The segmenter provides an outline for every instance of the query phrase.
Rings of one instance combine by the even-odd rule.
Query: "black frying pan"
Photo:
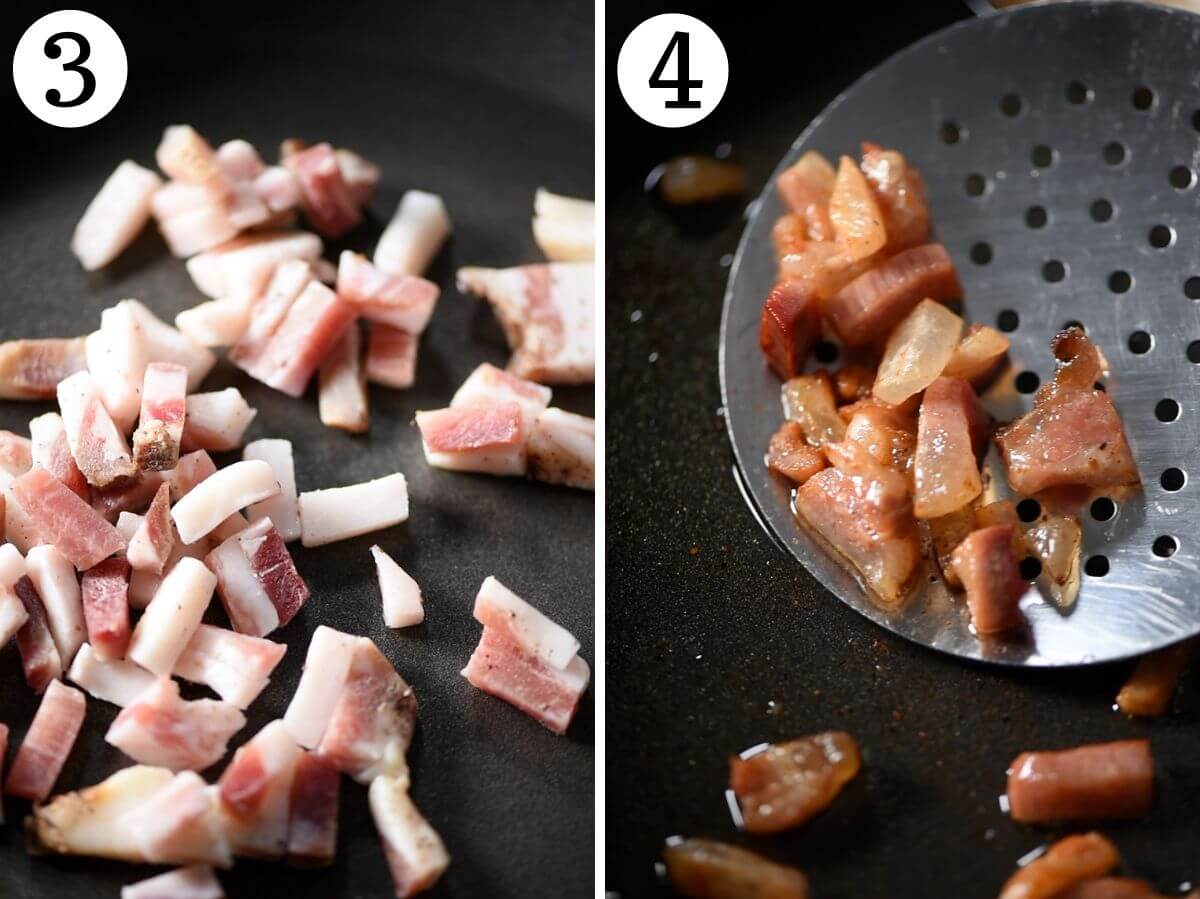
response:
[[[1109,708],[1129,664],[1056,672],[998,670],[944,657],[892,635],[844,606],[758,526],[736,482],[717,374],[718,328],[729,263],[745,224],[741,214],[797,135],[837,94],[892,53],[970,13],[960,4],[849,4],[784,12],[675,7],[701,16],[723,38],[730,56],[730,91],[709,120],[676,133],[650,129],[631,115],[610,78],[608,115],[608,455],[607,835],[606,888],[624,898],[667,895],[654,870],[664,838],[675,833],[733,841],[805,870],[817,896],[910,899],[994,897],[1020,857],[1066,831],[1015,825],[998,809],[1007,765],[1020,750],[1149,736],[1158,767],[1159,794],[1148,820],[1103,828],[1123,849],[1129,869],[1171,894],[1184,881],[1200,882],[1200,770],[1194,746],[1200,729],[1200,679],[1192,669],[1166,718],[1152,723],[1128,721]],[[865,749],[865,769],[828,812],[798,831],[773,838],[749,838],[736,832],[726,805],[727,757],[750,746],[832,728],[849,730]],[[748,171],[748,196],[701,212],[668,209],[641,189],[646,172],[670,155],[712,151],[724,141]],[[608,48],[610,67],[626,33],[656,9],[610,10]]]
[[[320,426],[313,395],[297,402],[266,388],[222,362],[205,389],[237,385],[260,412],[248,437],[279,436],[294,441],[300,490],[351,483],[400,469],[410,481],[411,519],[400,527],[327,547],[293,552],[314,596],[293,624],[271,636],[290,648],[231,749],[283,711],[296,684],[311,633],[319,623],[372,637],[416,690],[422,711],[412,752],[415,801],[444,838],[454,860],[434,895],[466,897],[584,896],[592,890],[594,707],[589,693],[568,736],[560,740],[508,705],[476,691],[459,675],[481,631],[469,611],[482,578],[492,572],[581,638],[583,657],[593,664],[593,502],[590,494],[517,481],[436,471],[425,466],[412,416],[417,409],[440,407],[479,361],[503,364],[508,353],[489,310],[455,291],[452,272],[461,264],[506,265],[541,259],[529,230],[533,191],[541,184],[578,197],[593,195],[592,11],[589,5],[522,2],[497,5],[390,3],[312,6],[90,7],[121,34],[130,57],[128,89],[117,109],[100,124],[72,133],[34,121],[7,86],[3,118],[10,157],[0,205],[0,339],[83,333],[96,327],[100,309],[125,296],[137,296],[166,318],[203,299],[151,229],[110,268],[88,276],[68,251],[73,224],[105,177],[126,155],[148,165],[164,124],[189,121],[215,142],[242,136],[273,158],[279,139],[294,135],[352,147],[382,165],[384,176],[366,223],[326,251],[330,259],[344,246],[369,253],[404,189],[416,187],[443,193],[457,230],[430,274],[442,286],[442,300],[421,346],[416,386],[408,392],[371,388],[371,432],[358,438]],[[344,779],[337,860],[330,870],[299,872],[278,864],[241,861],[222,879],[230,896],[383,897],[392,891],[362,788]],[[120,885],[152,875],[155,869],[83,859],[26,856],[21,823],[28,804],[5,798],[8,822],[0,831],[0,897],[19,899],[118,895]],[[426,595],[427,623],[399,632],[383,627],[369,545],[377,541],[417,578]],[[59,791],[90,785],[130,762],[101,739],[117,708],[89,699],[85,729],[57,785]],[[0,652],[0,719],[12,726],[14,746],[32,718],[37,699],[24,685],[15,646]],[[0,404],[0,426],[24,433],[27,420],[49,405]],[[28,24],[52,8],[8,10],[5,38],[11,47]],[[591,415],[591,389],[555,390],[556,404]]]

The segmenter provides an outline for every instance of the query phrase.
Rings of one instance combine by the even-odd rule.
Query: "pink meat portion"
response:
[[[125,549],[125,544],[115,528],[82,499],[51,474],[43,469],[35,468],[16,480],[13,487],[18,502],[35,524],[43,539],[52,544],[80,570],[87,570],[104,559]]]
[[[280,627],[287,625],[302,607],[309,597],[309,590],[297,570],[284,541],[269,519],[263,519],[238,534],[239,543],[261,586],[278,613]]]
[[[59,382],[87,368],[85,337],[65,339],[12,340],[0,343],[0,399],[54,399]]]
[[[407,771],[405,755],[411,742],[417,716],[417,700],[414,692],[369,638],[359,638],[347,679],[316,751],[344,773],[367,785],[379,774],[393,776]]]
[[[0,468],[14,476],[18,476],[28,471],[33,464],[33,448],[31,440],[6,430],[0,430]]]
[[[1007,794],[1013,821],[1045,823],[1074,820],[1122,819],[1143,817],[1149,812],[1153,799],[1154,765],[1149,742],[1143,738],[1083,746],[1069,750],[1021,753],[1011,764],[1007,785]]]
[[[32,439],[32,463],[47,470],[85,501],[90,501],[90,489],[86,479],[76,464],[71,451],[61,416],[52,413],[33,419],[30,423]]]
[[[129,643],[130,629],[128,594],[130,567],[126,560],[117,555],[101,562],[84,572],[81,585],[83,609],[89,642],[98,657],[108,662],[123,659]]]
[[[194,865],[170,871],[122,888],[121,899],[225,899],[225,895],[210,866],[205,865]]]
[[[968,382],[958,379],[941,377],[926,388],[920,407],[914,467],[914,511],[918,518],[935,518],[957,511],[981,493],[983,487],[979,466],[988,444],[990,419]]]
[[[415,335],[407,331],[380,323],[375,323],[371,325],[366,360],[366,377],[372,382],[399,389],[411,387],[415,379],[415,375],[418,340]]]
[[[984,634],[1001,632],[1023,625],[1024,619],[1017,602],[1029,586],[1021,577],[1018,561],[1013,552],[1012,545],[1014,524],[1001,524],[972,532],[952,553],[952,564],[966,591],[973,626],[977,633]]]
[[[281,323],[258,353],[239,354],[233,359],[247,373],[266,384],[292,396],[299,397],[322,360],[337,343],[356,317],[355,311],[326,286],[317,282],[310,282],[291,305]]]
[[[175,663],[174,674],[186,680],[210,687],[224,700],[240,709],[246,709],[269,683],[270,675],[286,652],[286,645],[202,623]]]
[[[286,318],[288,312],[302,291],[313,279],[311,266],[302,259],[290,259],[277,265],[264,293],[252,303],[249,326],[228,355],[232,361],[244,369],[258,364],[272,337]]]
[[[360,206],[366,206],[372,197],[381,175],[380,167],[360,155],[347,149],[338,148],[335,152],[343,178],[356,204]]]
[[[316,753],[304,752],[298,759],[294,775],[290,799],[287,856],[289,864],[301,867],[327,866],[332,863],[336,852],[338,825],[338,809],[341,773],[333,764]]]
[[[431,450],[441,453],[456,453],[515,446],[523,442],[521,407],[516,403],[505,403],[493,407],[477,406],[455,407],[422,413],[418,420],[423,440]]]
[[[299,182],[302,208],[314,229],[323,235],[332,238],[340,236],[355,227],[363,217],[354,196],[344,180],[335,152],[329,144],[322,143],[286,157],[283,161]]]
[[[1052,381],[1038,389],[1032,411],[998,433],[996,441],[1001,451],[1010,484],[1019,493],[1032,494],[1050,487],[1072,485],[1103,487],[1139,484],[1139,474],[1125,435],[1121,418],[1107,394],[1093,385],[1102,374],[1102,361],[1098,352],[1079,328],[1071,328],[1057,334],[1051,345],[1060,365]]]
[[[922,299],[929,298],[941,302],[962,298],[962,288],[950,257],[941,244],[932,243],[905,250],[892,256],[858,277],[832,297],[824,307],[825,315],[842,341],[849,346],[856,347],[884,338]]]
[[[565,734],[590,679],[590,671],[584,661],[577,655],[565,669],[557,669],[523,650],[519,645],[492,628],[484,628],[481,639],[462,673],[473,686],[504,700],[529,715],[557,735]]]
[[[405,274],[390,274],[376,267],[362,255],[344,251],[339,260],[336,288],[338,296],[366,318],[417,335],[425,329],[433,313],[439,294],[437,285],[423,278]]]
[[[214,764],[224,756],[229,739],[245,724],[245,717],[238,709],[225,702],[206,699],[186,701],[181,698],[178,685],[168,677],[162,677],[119,713],[106,735],[105,740],[140,763],[169,768],[174,771],[189,770],[200,771]]]
[[[232,863],[232,856],[218,829],[214,791],[193,771],[183,771],[139,805],[122,816],[121,822],[128,829],[145,860],[154,863],[167,864],[184,859],[195,860],[202,859],[228,868]]]
[[[175,544],[175,530],[170,514],[170,489],[168,483],[162,482],[141,523],[129,543],[126,554],[130,566],[135,569],[161,574]]]
[[[61,412],[70,447],[77,465],[91,485],[102,488],[133,477],[137,472],[124,437],[114,422],[100,399],[95,382],[87,372],[80,372],[59,383],[57,393]]]
[[[215,473],[217,467],[206,450],[198,450],[180,457],[179,461],[167,478],[171,488],[171,498],[173,502],[177,502],[203,480]]]
[[[139,470],[167,471],[175,467],[178,462],[185,418],[188,371],[183,366],[162,362],[152,362],[147,366],[143,384],[139,426],[134,435],[134,458]]]
[[[122,512],[127,512],[140,514],[146,511],[156,495],[160,485],[165,479],[163,473],[152,471],[145,471],[138,474],[134,479],[103,490],[93,490],[91,496],[91,505],[105,520],[115,523]]]
[[[239,749],[219,780],[219,791],[225,832],[235,853],[242,856],[262,858],[279,858],[286,852],[288,840],[290,799],[295,771],[301,752],[280,720],[267,725],[251,740]]]
[[[86,701],[83,693],[56,680],[48,688],[11,766],[5,788],[8,794],[40,802],[48,797],[77,738],[85,717]]]
[[[63,671],[62,660],[53,638],[45,608],[29,577],[21,577],[12,588],[26,610],[27,619],[17,632],[17,643],[27,684],[37,693],[41,693],[57,678],[61,678]]]

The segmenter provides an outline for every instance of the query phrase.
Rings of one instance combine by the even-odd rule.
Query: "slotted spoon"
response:
[[[761,304],[776,275],[770,228],[783,210],[771,180],[753,207],[731,271],[721,332],[721,375],[727,422],[745,495],[768,531],[843,602],[901,636],[954,655],[1007,664],[1054,666],[1108,661],[1140,654],[1200,633],[1200,493],[1192,479],[1200,473],[1200,193],[1200,15],[1128,2],[1074,2],[1038,5],[964,21],[910,46],[860,79],[807,127],[782,160],[776,174],[810,148],[830,158],[856,153],[863,138],[899,149],[925,176],[937,239],[949,249],[965,287],[965,320],[999,327],[1011,339],[1011,367],[991,396],[993,410],[1003,395],[1007,418],[1029,409],[1035,387],[1054,372],[1049,338],[1068,322],[1081,323],[1111,363],[1106,387],[1122,415],[1144,484],[1140,493],[1081,508],[1084,565],[1077,602],[1065,613],[1032,586],[1021,603],[1030,626],[1028,639],[980,642],[971,632],[964,603],[927,579],[900,611],[882,609],[844,568],[811,540],[792,518],[787,488],[765,470],[762,455],[781,418],[779,379],[764,367],[757,342]]]

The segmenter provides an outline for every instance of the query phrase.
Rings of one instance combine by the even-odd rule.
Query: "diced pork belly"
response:
[[[62,416],[72,453],[78,466],[91,485],[104,488],[124,479],[133,478],[137,472],[124,436],[112,418],[101,400],[97,386],[89,373],[79,372],[60,382],[57,391]]]
[[[565,734],[590,679],[590,667],[576,654],[565,669],[557,668],[527,651],[500,631],[485,627],[480,641],[462,673],[473,686],[505,701],[529,715],[555,734]]]
[[[937,379],[925,390],[920,408],[914,469],[914,513],[919,518],[933,518],[946,515],[966,505],[981,493],[983,487],[979,469],[981,458],[987,449],[990,426],[990,418],[967,381],[943,377]]]
[[[123,887],[120,899],[225,899],[225,894],[210,866],[205,865],[194,865],[189,867],[179,868]]]
[[[319,258],[323,248],[320,238],[310,232],[294,230],[243,235],[187,261],[187,269],[199,289],[214,299],[224,298],[249,303],[260,297],[268,287],[278,267],[290,260],[303,260],[313,262]]]
[[[1014,528],[1013,524],[1000,524],[974,531],[953,551],[951,564],[967,593],[967,603],[970,610],[972,627],[978,634],[993,634],[1020,627],[1025,620],[1017,604],[1029,586],[1020,575],[1019,564],[1012,547]]]
[[[538,188],[535,194],[532,227],[535,240],[546,257],[552,261],[590,261],[594,259],[595,205],[589,201],[555,194],[543,188]]]
[[[269,519],[262,519],[255,524],[228,538],[207,557],[208,566],[217,573],[218,593],[236,631],[253,636],[260,637],[290,622],[309,597],[308,588],[298,573],[282,538]]]
[[[432,888],[449,864],[450,858],[440,837],[412,802],[409,795],[407,778],[379,777],[371,783],[368,793],[370,808],[393,879],[396,897],[403,899]]]
[[[35,464],[33,441],[7,430],[0,430],[0,470],[17,477],[25,473]]]
[[[0,399],[51,399],[55,397],[58,384],[70,376],[87,369],[86,342],[85,338],[12,340],[0,343]]]
[[[355,197],[345,182],[334,149],[327,143],[321,143],[286,157],[282,162],[297,177],[301,192],[301,205],[310,223],[316,231],[327,237],[336,238],[351,230],[361,221],[362,215]]]
[[[368,784],[378,776],[407,776],[408,768],[406,757],[415,727],[417,712],[417,700],[414,692],[370,639],[364,637],[357,639],[349,670],[339,698],[334,706],[317,751],[340,770],[361,783]]]
[[[872,401],[854,404],[856,409],[846,425],[845,440],[858,445],[878,464],[904,475],[911,482],[917,439],[917,422],[910,416],[896,408]]]
[[[134,435],[133,448],[134,460],[138,468],[144,471],[169,471],[178,463],[184,426],[188,373],[185,367],[171,363],[154,362],[147,365],[143,384],[139,425]]]
[[[92,490],[91,495],[91,507],[107,521],[114,523],[119,520],[122,513],[132,513],[140,515],[147,511],[161,485],[165,480],[163,473],[152,471],[144,471],[137,474],[133,479],[119,482],[108,488]]]
[[[871,258],[884,247],[886,240],[883,214],[875,197],[862,172],[850,157],[842,155],[840,159],[829,204],[829,213],[837,243],[852,261]]]
[[[336,852],[338,824],[338,808],[341,773],[332,763],[316,753],[304,752],[299,758],[296,766],[290,799],[287,856],[288,864],[299,867],[318,867],[331,865]]]
[[[142,330],[132,309],[128,304],[118,304],[103,311],[101,315],[101,328],[87,337],[85,345],[89,371],[105,407],[123,435],[131,430],[137,418],[141,403],[141,391],[148,359],[148,352]]]
[[[475,599],[473,615],[484,626],[500,632],[526,652],[556,668],[565,669],[578,653],[581,644],[572,634],[511,591],[493,576],[489,576],[484,581]]]
[[[86,710],[86,699],[82,692],[55,680],[49,685],[8,773],[5,790],[8,794],[39,802],[44,801],[49,795],[73,747],[83,723]]]
[[[130,624],[128,594],[130,571],[129,563],[118,555],[101,562],[84,572],[81,587],[83,613],[89,642],[100,659],[110,661],[123,659],[130,639]]]
[[[134,663],[118,659],[105,660],[99,657],[90,644],[84,644],[76,655],[67,676],[72,681],[94,697],[122,707],[128,706],[154,684],[156,679],[154,675]]]
[[[160,224],[196,212],[204,210],[222,211],[225,207],[220,197],[204,187],[178,180],[170,180],[152,196],[150,202],[151,211]]]
[[[196,209],[158,220],[159,230],[171,253],[178,258],[186,258],[218,246],[235,237],[239,230],[230,217],[223,201],[211,197],[206,205]]]
[[[353,323],[356,315],[352,307],[338,299],[335,293],[319,282],[309,282],[291,305],[282,321],[256,356],[235,355],[232,359],[250,375],[276,389],[295,397],[301,396],[309,380],[321,362]]]
[[[253,180],[265,170],[265,165],[255,147],[247,141],[240,139],[233,139],[222,144],[215,150],[215,161],[228,179],[235,181]]]
[[[174,778],[168,769],[135,765],[122,769],[100,783],[82,790],[60,795],[45,805],[35,805],[27,826],[31,845],[42,852],[91,856],[135,862],[145,861],[126,821],[126,815],[142,806]]]
[[[34,520],[24,509],[16,495],[16,478],[0,467],[0,496],[5,501],[1,504],[4,517],[4,538],[20,552],[25,552],[44,541]]]
[[[216,584],[216,576],[200,561],[186,557],[180,560],[165,578],[132,634],[127,655],[130,660],[161,676],[169,676],[179,657],[197,629],[210,600]]]
[[[73,564],[51,545],[44,544],[30,549],[26,559],[28,577],[35,587],[45,609],[50,629],[63,667],[69,666],[85,637],[85,629],[80,587]]]
[[[933,243],[905,250],[885,260],[844,287],[825,304],[824,313],[840,339],[849,347],[858,347],[883,337],[923,299],[928,298],[940,302],[961,298],[962,288],[950,257],[942,245]]]
[[[418,336],[403,330],[379,323],[373,323],[370,327],[368,345],[365,363],[365,377],[372,382],[398,389],[404,389],[412,386],[415,380],[418,345]]]
[[[145,861],[166,864],[188,862],[202,862],[225,868],[232,867],[233,857],[221,829],[216,787],[209,787],[194,771],[182,771],[139,807],[127,812],[124,822]]]
[[[451,231],[451,225],[444,203],[439,195],[411,189],[405,193],[378,242],[373,257],[375,266],[391,274],[423,275]]]
[[[313,280],[312,268],[308,262],[297,259],[289,259],[278,265],[264,293],[252,303],[249,323],[245,332],[229,353],[231,361],[243,368],[260,364],[272,337],[284,320],[291,307],[305,286]]]
[[[150,198],[163,182],[157,174],[136,164],[131,160],[125,160],[112,173],[89,204],[74,231],[71,244],[72,251],[86,270],[92,271],[106,266],[134,241],[150,218]]]
[[[594,419],[552,407],[545,410],[538,418],[529,434],[526,449],[528,470],[531,476],[540,481],[588,490],[595,490],[595,423]]]
[[[191,491],[197,485],[216,472],[216,466],[210,455],[205,450],[198,450],[181,456],[177,464],[166,476],[166,482],[170,485],[172,502],[177,502]]]
[[[888,337],[872,389],[874,399],[897,406],[914,401],[919,393],[935,381],[951,357],[959,341],[963,326],[962,319],[945,306],[930,299],[924,299],[896,327]]]
[[[535,382],[515,375],[488,363],[481,363],[454,393],[450,407],[479,406],[494,406],[515,402],[522,407],[522,419],[523,431],[527,434],[531,431],[536,420],[548,407],[552,396],[551,389]]]
[[[22,577],[26,576],[27,568],[24,558],[16,546],[10,543],[0,544],[0,586],[11,587]]]
[[[1072,886],[1088,879],[1106,874],[1119,864],[1120,856],[1116,846],[1099,833],[1091,832],[1068,836],[1051,845],[1045,853],[1018,870],[1005,884],[998,899],[1061,899]]]
[[[220,195],[227,193],[229,181],[219,163],[216,153],[206,140],[189,125],[173,125],[166,128],[155,155],[155,159],[159,167],[168,177],[209,189]]]
[[[856,570],[870,589],[885,605],[894,606],[904,600],[920,560],[919,536],[909,500],[907,482],[896,472],[879,466],[878,473],[847,473],[835,468],[828,468],[811,477],[797,490],[795,502],[796,515]]]
[[[1080,329],[1071,328],[1057,334],[1051,345],[1060,365],[1052,381],[1042,386],[1035,396],[1033,410],[997,434],[996,441],[1001,451],[1009,481],[1016,492],[1030,495],[1050,487],[1070,485],[1101,487],[1138,484],[1140,479],[1119,414],[1107,394],[1093,386],[1103,371],[1100,356]]]
[[[1010,765],[1007,789],[1011,817],[1016,821],[1041,823],[1060,821],[1139,818],[1147,814],[1153,799],[1154,765],[1148,741],[1143,739],[1088,745],[1068,750],[1021,753]]]
[[[195,390],[215,365],[216,358],[212,351],[195,343],[175,328],[160,320],[142,304],[135,300],[124,300],[117,305],[128,306],[140,327],[145,344],[149,363],[164,362],[182,365],[188,370],[188,390]]]
[[[811,374],[794,377],[785,382],[781,390],[781,394],[785,417],[800,424],[809,443],[818,447],[845,438],[846,424],[839,413],[833,390],[833,383],[827,372],[823,369]]]
[[[283,540],[289,542],[300,537],[301,533],[298,498],[296,486],[292,445],[290,441],[281,439],[261,439],[247,444],[243,451],[243,459],[265,461],[270,465],[281,487],[279,495],[249,506],[248,518],[253,524],[264,518],[270,518]]]
[[[303,546],[316,546],[351,538],[407,521],[409,508],[407,485],[403,474],[395,473],[372,481],[343,487],[304,492],[299,497]]]
[[[85,501],[90,500],[90,491],[88,483],[76,464],[71,452],[62,418],[56,413],[47,413],[30,420],[30,428],[32,451],[32,462],[51,473]]]
[[[831,241],[834,237],[833,227],[829,217],[829,205],[837,175],[833,167],[819,152],[809,150],[776,179],[776,187],[782,199],[791,210],[800,216],[806,225],[806,239],[816,241]]]
[[[245,725],[245,715],[230,703],[208,699],[186,701],[181,698],[178,685],[169,677],[163,676],[120,712],[106,734],[105,740],[139,763],[165,767],[175,771],[187,770],[200,771],[214,764],[224,756],[229,739]]]
[[[172,509],[172,516],[181,540],[186,544],[193,543],[210,533],[231,515],[243,508],[278,494],[280,489],[270,466],[261,460],[235,462],[204,479],[178,501]]]
[[[808,881],[800,871],[790,866],[779,864],[746,849],[707,839],[670,840],[663,852],[666,870],[672,886],[679,895],[699,899],[810,899]]]
[[[487,298],[504,329],[512,354],[508,367],[513,373],[539,382],[552,384],[591,383],[594,379],[595,357],[595,300],[594,267],[588,263],[549,263],[504,269],[462,268],[457,275],[459,289]]]
[[[1189,640],[1141,657],[1129,678],[1122,686],[1116,698],[1117,707],[1127,715],[1146,717],[1157,717],[1164,713],[1196,649],[1195,641]]]
[[[0,648],[4,647],[28,621],[29,616],[23,604],[11,585],[2,585],[0,589]]]
[[[263,519],[236,535],[242,552],[248,561],[259,583],[277,612],[280,626],[286,626],[309,598],[309,591],[297,570],[282,538],[269,519]]]
[[[320,625],[315,631],[309,645],[301,678],[283,719],[289,732],[299,744],[307,749],[314,749],[320,744],[330,719],[343,691],[360,638]]]
[[[766,746],[762,751],[730,758],[730,786],[738,798],[746,831],[753,833],[775,833],[791,829],[806,822],[829,806],[849,781],[856,777],[861,767],[860,753],[857,743],[848,733],[837,731],[820,733],[792,741]]]
[[[368,261],[365,256],[344,250],[339,258],[336,289],[339,297],[366,318],[403,330],[415,335],[423,332],[433,313],[439,294],[437,284],[416,275],[404,274],[391,274]]]
[[[125,544],[114,527],[90,506],[50,473],[40,468],[34,468],[13,483],[13,490],[18,502],[34,523],[42,537],[49,542],[79,570],[86,570],[104,559],[125,549]]]
[[[255,737],[238,749],[219,781],[221,812],[224,830],[235,855],[259,858],[281,858],[287,850],[290,800],[295,770],[302,752],[281,722],[276,720],[265,726]]]
[[[251,304],[231,298],[206,301],[177,314],[174,321],[179,330],[199,345],[207,347],[219,347],[232,346],[241,338],[249,324]]]
[[[238,388],[230,387],[220,391],[189,395],[186,399],[186,416],[182,438],[182,449],[189,452],[198,449],[214,451],[225,451],[240,447],[245,432],[257,414],[257,410],[251,408]]]
[[[366,206],[372,197],[381,175],[380,168],[359,154],[347,149],[339,148],[335,153],[342,177],[355,203],[361,207]]]
[[[254,188],[258,196],[272,213],[284,213],[296,207],[300,201],[300,190],[297,178],[285,167],[276,165],[267,167],[254,179]]]
[[[863,142],[861,168],[882,215],[887,238],[884,251],[890,254],[926,243],[930,233],[930,217],[923,180],[918,172],[900,153],[869,142]]]
[[[424,619],[423,601],[420,588],[416,581],[377,545],[371,547],[371,552],[375,562],[382,599],[383,618],[386,625],[392,628],[402,628],[420,624]]]
[[[348,328],[320,365],[318,379],[318,396],[319,418],[324,425],[360,434],[368,429],[369,419],[366,385],[366,370],[363,363],[362,337],[360,329],[356,325]]]
[[[969,382],[978,392],[987,387],[1003,364],[1010,344],[1009,339],[992,327],[973,323],[968,328],[942,372],[943,376],[960,378]]]
[[[159,485],[154,499],[128,545],[125,556],[133,569],[152,571],[156,574],[161,574],[175,544],[175,531],[170,514],[170,487],[165,481]]]
[[[175,664],[174,674],[186,680],[210,687],[226,702],[240,709],[246,709],[269,683],[271,673],[286,653],[286,645],[242,634],[202,623]]]
[[[821,302],[816,294],[801,283],[784,281],[772,288],[763,305],[759,337],[760,346],[768,364],[784,379],[794,377],[802,373],[810,352],[821,335]]]
[[[17,643],[27,684],[37,693],[42,693],[54,679],[61,677],[63,670],[61,658],[51,632],[45,608],[32,583],[27,576],[18,580],[12,589],[24,608],[26,615],[25,621],[16,632]]]
[[[422,436],[423,448],[427,462],[432,466],[449,470],[470,471],[499,475],[523,475],[527,468],[525,448],[528,435],[523,428],[523,413],[520,404],[510,402],[494,406],[468,406],[418,412],[415,417]]]

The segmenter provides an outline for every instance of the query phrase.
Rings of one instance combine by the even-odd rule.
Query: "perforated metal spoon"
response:
[[[809,538],[791,516],[787,488],[765,470],[763,453],[781,418],[779,380],[764,367],[756,340],[761,304],[776,275],[770,228],[783,210],[770,181],[754,207],[732,268],[723,315],[720,365],[727,422],[746,495],[766,528],[841,600],[896,634],[955,655],[1008,664],[1055,666],[1114,660],[1154,650],[1200,632],[1200,485],[1189,478],[1200,475],[1200,292],[1200,15],[1128,2],[1074,2],[1033,6],[961,22],[904,50],[862,78],[813,121],[781,161],[777,174],[806,150],[855,155],[863,138],[897,148],[920,169],[928,185],[936,235],[953,256],[966,290],[965,319],[998,326],[1011,338],[1010,417],[1030,408],[1033,389],[1053,373],[1050,337],[1068,322],[1080,322],[1111,363],[1107,388],[1121,413],[1145,485],[1136,495],[1082,509],[1084,571],[1077,602],[1065,613],[1032,587],[1021,603],[1030,625],[1029,640],[981,642],[970,630],[965,604],[938,581],[926,581],[900,611],[887,611],[869,597],[854,577]]]

